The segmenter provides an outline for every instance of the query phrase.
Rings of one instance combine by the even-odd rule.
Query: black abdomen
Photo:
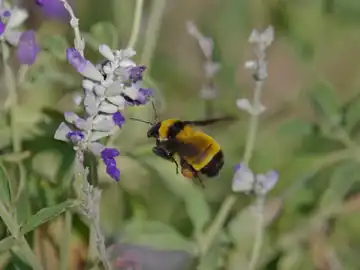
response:
[[[203,174],[209,177],[214,177],[218,175],[224,164],[224,156],[222,151],[221,150],[216,154],[215,154],[211,161],[203,168],[199,171]]]

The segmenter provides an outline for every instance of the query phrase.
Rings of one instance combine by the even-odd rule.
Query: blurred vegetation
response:
[[[117,160],[121,168],[121,181],[117,184],[107,176],[101,163],[98,168],[99,183],[102,190],[101,221],[108,243],[119,248],[112,253],[112,259],[124,258],[118,269],[128,269],[133,261],[146,269],[194,269],[198,262],[196,254],[196,240],[215,217],[224,198],[230,193],[234,165],[242,159],[249,116],[236,108],[235,98],[250,97],[253,90],[252,74],[242,67],[252,54],[247,39],[253,28],[265,29],[270,23],[275,27],[276,39],[268,50],[269,76],[261,101],[268,109],[262,118],[253,157],[250,166],[256,172],[278,169],[280,176],[279,183],[269,196],[266,205],[266,233],[258,269],[279,270],[314,269],[318,270],[335,269],[358,270],[360,266],[357,253],[360,249],[360,193],[360,136],[360,57],[360,2],[355,0],[211,0],[183,1],[167,0],[159,34],[150,69],[146,74],[145,82],[151,87],[156,86],[160,118],[200,119],[205,115],[205,102],[199,98],[199,92],[204,81],[203,57],[196,43],[186,30],[186,20],[193,20],[204,35],[212,37],[215,45],[215,60],[223,65],[215,80],[220,93],[213,105],[215,115],[236,115],[239,120],[231,124],[220,124],[206,129],[222,146],[227,160],[219,178],[206,180],[206,190],[175,174],[174,165],[153,156],[151,151],[152,145],[145,136],[147,126],[129,121],[113,141],[122,154]],[[11,133],[6,114],[1,114],[0,147],[0,196],[10,204],[11,189],[16,190],[19,181],[16,163],[21,159],[26,169],[25,191],[15,205],[17,221],[46,269],[55,269],[59,262],[60,243],[63,236],[64,217],[61,213],[72,204],[63,205],[48,217],[43,213],[42,220],[52,220],[42,224],[33,224],[30,217],[41,209],[62,203],[68,198],[74,154],[71,146],[53,139],[53,135],[63,116],[63,111],[79,111],[72,101],[74,94],[80,90],[81,77],[65,62],[64,49],[72,45],[73,33],[66,23],[50,21],[39,18],[36,7],[31,7],[31,16],[27,23],[29,28],[36,28],[42,51],[35,64],[30,69],[24,86],[20,93],[17,119],[25,153],[11,155]],[[86,54],[91,61],[100,61],[97,46],[103,42],[116,49],[126,46],[130,36],[135,0],[76,0],[76,10],[86,41]],[[254,217],[248,207],[253,199],[250,195],[239,194],[237,201],[208,254],[201,258],[199,269],[245,269],[253,239]],[[69,269],[82,269],[87,254],[88,230],[85,219],[74,210],[71,244],[69,250]],[[16,244],[8,236],[7,228],[0,223],[0,252],[1,269],[28,269],[11,248]],[[145,5],[135,61],[140,62],[142,53],[147,44],[145,38],[152,5],[158,0],[147,0]],[[133,108],[125,112],[126,116],[152,120],[152,107]],[[7,94],[2,86],[0,94],[3,108]],[[177,259],[172,260],[171,252],[179,252]],[[157,266],[153,261],[164,262]]]

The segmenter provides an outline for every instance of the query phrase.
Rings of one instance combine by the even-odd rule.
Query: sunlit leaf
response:
[[[42,224],[56,217],[68,209],[73,207],[77,205],[78,204],[74,201],[69,200],[54,206],[47,207],[42,209],[38,212],[32,216],[25,222],[21,228],[21,234],[25,234],[33,230]]]

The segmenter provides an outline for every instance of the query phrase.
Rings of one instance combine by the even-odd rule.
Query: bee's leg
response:
[[[199,175],[196,173],[195,172],[194,176],[200,183],[203,188],[205,188],[205,186]]]
[[[175,163],[176,167],[176,173],[179,174],[179,166],[172,153],[167,151],[163,148],[155,146],[152,150],[154,154],[162,158],[170,161],[174,163]]]

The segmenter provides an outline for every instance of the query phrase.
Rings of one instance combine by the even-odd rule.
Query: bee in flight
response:
[[[179,171],[179,164],[175,158],[177,155],[180,160],[181,174],[187,178],[197,178],[203,187],[204,187],[200,174],[210,177],[214,177],[218,175],[224,164],[224,155],[219,144],[210,136],[202,131],[194,129],[195,126],[206,126],[221,121],[235,119],[232,117],[218,118],[194,121],[183,121],[176,119],[169,119],[161,121],[157,120],[153,123],[134,118],[129,119],[150,124],[151,126],[147,133],[147,138],[156,138],[156,144],[152,150],[155,155],[175,163],[177,174]],[[156,120],[157,118],[154,103],[153,105]]]

